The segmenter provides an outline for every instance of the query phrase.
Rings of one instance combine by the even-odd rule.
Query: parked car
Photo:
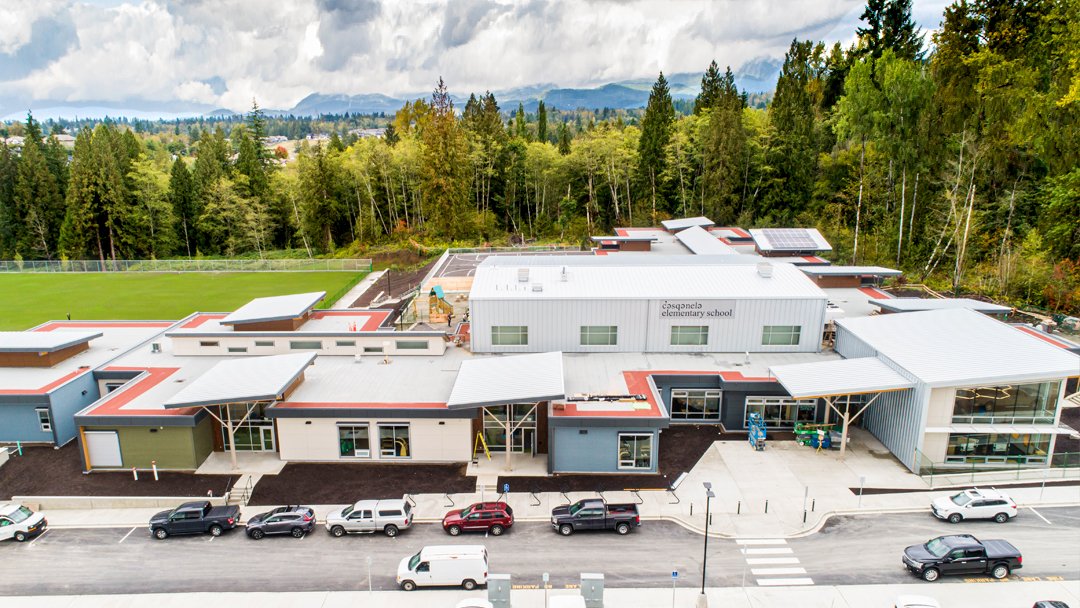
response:
[[[151,533],[155,538],[162,540],[172,535],[209,533],[213,536],[220,536],[224,531],[235,528],[239,520],[239,507],[234,505],[215,507],[208,501],[196,501],[182,504],[173,510],[160,512],[151,517],[149,526]]]
[[[293,505],[275,508],[270,511],[256,515],[248,520],[246,527],[246,534],[253,539],[258,540],[267,535],[276,534],[290,534],[296,538],[301,538],[306,534],[311,532],[315,525],[315,511],[310,507]]]
[[[940,605],[936,599],[927,596],[911,595],[902,595],[897,597],[894,603],[894,608],[940,608]]]
[[[1043,601],[1037,601],[1033,606],[1033,608],[1070,608],[1065,602],[1052,600],[1045,600]]]
[[[47,521],[43,513],[36,513],[27,507],[17,504],[2,504],[0,508],[0,541],[11,538],[19,542],[24,542],[30,538],[41,534],[47,529]]]
[[[451,546],[426,546],[414,555],[403,558],[399,563],[396,580],[402,590],[411,591],[420,586],[459,586],[467,590],[475,589],[479,585],[486,585],[488,573],[488,558],[485,546],[453,545]]]
[[[621,504],[609,504],[601,499],[585,499],[572,504],[555,507],[552,511],[551,522],[553,529],[566,537],[578,530],[614,530],[621,535],[627,534],[635,527],[640,526],[640,519],[636,505],[631,503]]]
[[[402,530],[409,528],[413,521],[411,504],[402,499],[391,499],[387,500],[362,500],[339,511],[330,512],[326,520],[326,528],[334,537],[340,537],[348,533],[372,533],[380,531],[390,537],[394,537]]]
[[[444,516],[442,524],[444,530],[452,536],[456,536],[463,532],[471,532],[476,531],[489,532],[494,536],[498,536],[511,527],[514,521],[512,508],[504,502],[487,502],[485,503],[476,503],[463,509],[450,511]]]
[[[943,575],[972,574],[988,574],[996,579],[1003,579],[1012,572],[1022,567],[1022,555],[1013,545],[1003,540],[991,540],[981,541],[970,535],[951,535],[934,538],[922,545],[914,545],[906,548],[902,559],[904,566],[911,572],[931,583]]]
[[[992,519],[998,523],[1004,523],[1018,514],[1018,508],[1015,502],[1005,493],[992,489],[988,490],[984,489],[975,488],[962,491],[951,496],[937,498],[931,502],[931,511],[934,516],[955,524],[964,520],[975,519]]]

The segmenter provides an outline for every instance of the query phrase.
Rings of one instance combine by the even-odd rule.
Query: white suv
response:
[[[1018,514],[1017,504],[1005,493],[993,489],[989,490],[975,488],[969,490],[965,490],[951,496],[936,498],[931,505],[931,510],[934,516],[948,521],[955,524],[967,519],[992,519],[998,523],[1004,523]]]

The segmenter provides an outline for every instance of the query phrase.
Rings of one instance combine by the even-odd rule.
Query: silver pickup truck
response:
[[[372,533],[380,531],[390,537],[396,536],[400,530],[408,529],[413,521],[411,503],[402,499],[390,499],[386,500],[361,500],[352,505],[327,514],[325,527],[334,537],[341,537],[348,533]]]

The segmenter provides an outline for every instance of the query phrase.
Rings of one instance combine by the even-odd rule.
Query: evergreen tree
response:
[[[719,80],[714,100],[702,116],[708,121],[704,128],[702,147],[703,167],[703,196],[708,202],[709,213],[718,219],[723,218],[735,219],[742,210],[740,200],[742,169],[746,136],[743,124],[743,103],[729,67]]]
[[[545,104],[543,100],[539,100],[537,112],[538,113],[537,120],[537,140],[543,143],[548,141],[547,124],[547,114]]]
[[[197,220],[200,214],[195,197],[194,186],[191,175],[183,158],[177,158],[173,163],[170,173],[168,195],[173,211],[173,216],[177,224],[175,231],[183,245],[186,256],[191,257],[195,252],[195,245],[198,241],[196,230]]]
[[[17,157],[4,142],[0,140],[0,256],[6,259],[12,259],[16,250],[16,240],[21,229],[17,224],[17,218],[14,199],[14,191],[18,173],[18,166]]]
[[[704,109],[715,107],[721,97],[722,79],[716,61],[713,59],[702,78],[701,85],[701,91],[695,100],[694,109],[694,114],[700,114]]]
[[[882,22],[882,46],[886,49],[892,50],[898,58],[915,61],[921,61],[923,57],[923,35],[920,28],[914,22],[911,14],[912,0],[890,0],[885,10]]]
[[[40,140],[30,135],[29,129],[18,165],[17,178],[14,190],[14,200],[15,214],[22,229],[17,244],[17,251],[25,257],[31,256],[52,259],[56,246],[63,215],[63,204],[55,178],[44,155]]]
[[[667,82],[661,72],[651,91],[644,115],[641,122],[641,134],[638,149],[638,163],[636,175],[639,197],[651,201],[653,221],[657,216],[657,211],[667,211],[668,191],[667,185],[663,177],[666,165],[665,149],[671,136],[671,125],[675,118],[674,109]]]
[[[519,107],[515,115],[514,126],[515,136],[524,140],[528,141],[529,137],[523,104],[519,101]]]
[[[565,156],[571,154],[571,138],[569,128],[567,122],[564,121],[559,124],[557,136],[558,142],[558,150],[561,155]]]
[[[423,173],[421,177],[421,187],[425,201],[429,201],[429,215],[436,233],[453,238],[467,238],[472,230],[465,208],[468,195],[468,147],[463,133],[454,114],[453,103],[441,76],[432,96],[430,124],[420,133],[423,144]]]
[[[393,147],[397,142],[399,138],[392,122],[386,126],[383,136],[383,138],[389,146]]]

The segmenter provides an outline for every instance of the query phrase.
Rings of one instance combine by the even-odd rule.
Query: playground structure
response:
[[[453,313],[453,306],[445,299],[445,295],[442,286],[434,285],[429,292],[429,298],[428,317],[429,323],[445,323],[449,321],[450,317]]]

